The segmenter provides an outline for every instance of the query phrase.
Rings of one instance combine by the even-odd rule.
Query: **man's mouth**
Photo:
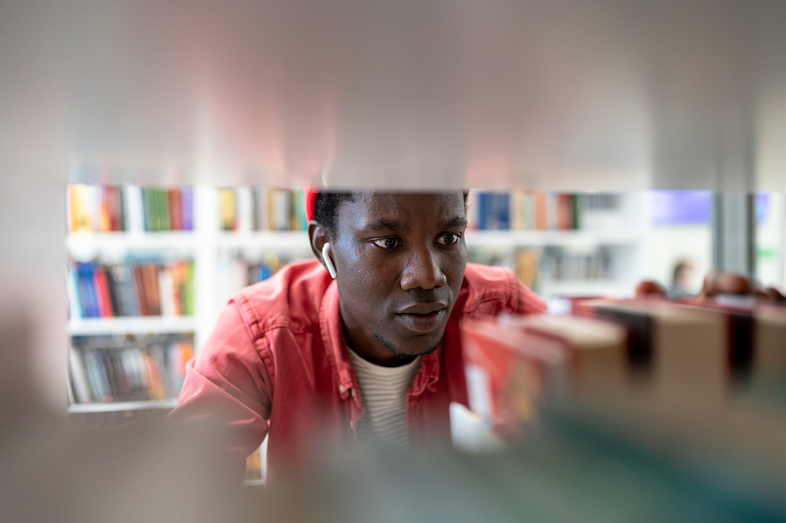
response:
[[[440,327],[447,314],[447,305],[440,303],[434,303],[430,304],[421,304],[408,307],[396,313],[395,319],[408,329],[419,334],[427,334],[435,330]]]

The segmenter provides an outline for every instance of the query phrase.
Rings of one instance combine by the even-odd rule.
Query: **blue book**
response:
[[[478,230],[487,230],[487,219],[489,200],[489,194],[484,192],[480,192],[477,199],[478,205],[477,218]]]
[[[84,311],[84,317],[89,318],[100,317],[100,314],[94,280],[95,268],[95,263],[91,262],[83,263],[77,262],[77,268],[79,279],[80,300]]]
[[[489,228],[493,228],[499,230],[510,230],[510,193],[495,193],[491,195],[491,218],[493,221],[493,227],[489,226]]]

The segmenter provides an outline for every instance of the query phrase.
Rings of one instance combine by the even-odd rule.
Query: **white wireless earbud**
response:
[[[322,253],[323,261],[328,271],[332,278],[336,279],[337,273],[333,261],[329,253],[329,249],[330,245],[329,243],[325,243],[322,249]]]

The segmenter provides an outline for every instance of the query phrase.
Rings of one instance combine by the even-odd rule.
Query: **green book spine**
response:
[[[576,230],[580,229],[581,221],[580,222],[581,206],[581,195],[575,194],[572,197],[572,229]]]
[[[158,194],[154,188],[149,189],[150,197],[151,230],[153,232],[157,232],[159,227],[158,210]]]
[[[162,224],[162,230],[168,231],[172,230],[168,192],[166,189],[159,189],[160,193]]]
[[[155,211],[156,231],[159,232],[164,230],[163,224],[162,210],[161,189],[154,189],[155,195],[155,203],[156,201]]]
[[[153,197],[152,190],[148,188],[142,188],[143,202],[144,211],[145,227],[145,231],[150,232],[154,230],[153,211]]]

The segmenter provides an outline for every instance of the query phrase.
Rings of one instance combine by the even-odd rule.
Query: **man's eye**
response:
[[[386,249],[392,249],[398,246],[398,240],[394,238],[382,238],[384,239],[379,239],[372,242],[379,247]]]
[[[439,244],[447,246],[453,245],[458,242],[459,238],[459,234],[449,233],[441,236],[438,241]]]

